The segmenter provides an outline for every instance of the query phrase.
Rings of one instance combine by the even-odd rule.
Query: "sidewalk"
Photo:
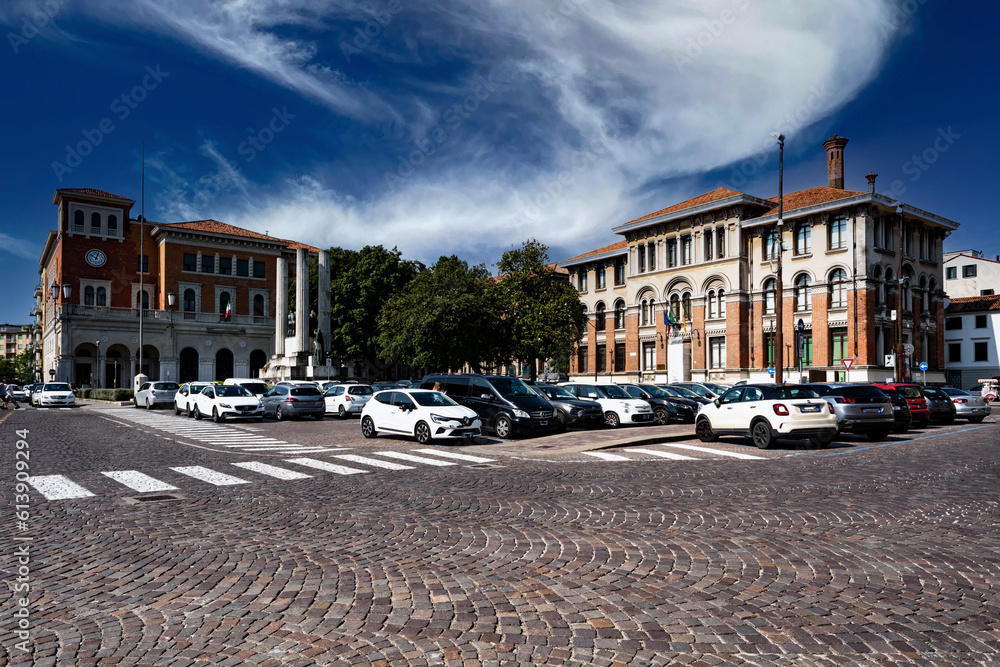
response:
[[[462,447],[462,452],[477,453],[501,453],[520,456],[539,456],[557,454],[571,454],[614,447],[644,445],[695,439],[694,424],[677,424],[679,425],[622,427],[615,429],[576,430],[554,435],[502,441],[486,436],[478,438],[480,442],[485,441],[489,444]]]

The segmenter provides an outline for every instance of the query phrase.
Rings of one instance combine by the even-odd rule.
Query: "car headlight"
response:
[[[580,415],[583,411],[579,408],[573,408],[570,410],[570,414],[574,416]]]
[[[220,401],[219,406],[228,409],[232,409],[232,406],[229,404],[222,402],[221,403]]]
[[[454,418],[438,415],[431,413],[430,417],[432,421],[439,424],[454,421]]]
[[[527,419],[531,416],[525,411],[518,409],[512,411],[513,416],[518,418]]]

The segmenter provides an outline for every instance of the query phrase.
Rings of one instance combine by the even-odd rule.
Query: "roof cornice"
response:
[[[279,251],[287,248],[289,241],[276,238],[261,238],[220,233],[194,229],[173,227],[168,223],[148,223],[152,228],[149,233],[154,238],[159,237],[183,240],[205,239],[226,245],[239,244],[258,247],[269,247]]]
[[[863,193],[858,195],[847,197],[783,212],[783,219],[791,219],[803,217],[826,211],[834,210],[857,204],[871,203],[881,205],[894,210],[901,203],[887,196],[876,193]],[[903,213],[912,218],[916,218],[939,225],[949,230],[956,230],[961,224],[907,204],[902,204]],[[770,215],[744,220],[740,223],[743,228],[752,228],[776,223],[778,217],[775,213]]]
[[[621,256],[627,256],[628,252],[628,246],[611,250],[600,253],[590,254],[568,259],[558,263],[559,268],[565,268],[571,266],[577,266],[593,262],[600,261]]]
[[[613,233],[624,234],[630,231],[668,221],[690,217],[709,211],[738,204],[752,204],[769,208],[773,207],[774,203],[743,193],[686,208],[648,218],[644,218],[617,226],[612,228]]]

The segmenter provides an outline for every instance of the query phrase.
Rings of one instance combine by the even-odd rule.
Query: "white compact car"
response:
[[[185,411],[189,417],[193,415],[194,396],[201,392],[205,387],[213,386],[213,383],[205,382],[189,382],[181,385],[176,392],[174,398],[174,409],[175,415],[179,415]]]
[[[578,398],[595,401],[600,404],[604,413],[606,426],[614,428],[624,424],[649,424],[654,422],[654,414],[651,406],[647,401],[634,398],[621,387],[614,384],[590,384],[569,382],[558,384]]]
[[[342,419],[351,414],[360,414],[375,392],[370,385],[360,384],[332,385],[324,394],[325,410],[328,414],[336,414]]]
[[[39,407],[54,406],[66,407],[75,405],[75,395],[72,389],[68,383],[45,383],[39,393],[37,403]]]
[[[156,407],[161,404],[172,405],[177,391],[179,387],[177,383],[169,382],[147,382],[142,384],[139,390],[135,393],[134,404],[136,408],[142,408],[151,409]]]
[[[193,417],[198,421],[204,416],[210,416],[216,423],[231,419],[241,418],[252,419],[262,423],[264,417],[264,410],[260,400],[244,387],[239,385],[217,385],[213,384],[206,387],[199,393],[193,396]]]
[[[362,434],[367,438],[375,438],[380,432],[412,436],[421,444],[426,444],[434,440],[463,440],[470,441],[481,433],[481,420],[474,410],[460,405],[446,395],[436,391],[413,389],[397,389],[377,392],[362,410],[361,423]]]
[[[808,386],[792,385],[750,384],[731,388],[710,403],[703,405],[696,416],[695,433],[702,442],[712,442],[722,435],[750,437],[757,447],[767,449],[774,446],[778,438],[807,439],[817,448],[827,447],[838,433],[838,420],[833,406]]]

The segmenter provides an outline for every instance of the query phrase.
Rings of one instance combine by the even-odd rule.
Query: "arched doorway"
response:
[[[142,359],[140,373],[145,374],[150,381],[160,380],[160,368],[159,353],[156,347],[149,345],[142,346]]]
[[[258,349],[252,351],[249,357],[249,377],[254,378],[260,378],[260,371],[267,362],[267,354],[263,351]]]
[[[215,378],[218,382],[233,377],[234,371],[234,355],[228,348],[222,348],[216,353]]]
[[[104,387],[109,388],[117,388],[126,387],[131,384],[131,379],[129,375],[131,371],[131,363],[128,350],[116,345],[107,351],[105,358]]]
[[[188,347],[183,349],[180,353],[179,358],[179,376],[178,380],[180,383],[198,381],[199,356],[197,351],[193,348]]]
[[[89,348],[92,346],[84,347],[82,346],[77,348],[74,354],[75,358],[75,369],[74,381],[77,387],[88,386],[97,387],[97,361],[94,352]]]

